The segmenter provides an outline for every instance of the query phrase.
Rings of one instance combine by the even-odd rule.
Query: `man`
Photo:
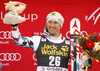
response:
[[[48,71],[68,71],[68,63],[70,56],[70,40],[65,38],[66,37],[63,37],[60,31],[61,27],[62,28],[64,21],[64,19],[62,15],[58,12],[52,12],[48,14],[46,18],[46,27],[44,29],[44,34],[46,35],[42,36],[38,36],[26,37],[22,37],[20,33],[18,28],[18,24],[12,24],[12,33],[13,39],[15,44],[26,47],[33,49],[36,53],[37,58],[37,62],[38,68],[37,66],[37,71],[43,71],[41,70]],[[15,12],[14,10],[13,14]]]
[[[70,41],[64,37],[62,35],[60,32],[60,30],[63,25],[64,19],[60,13],[56,12],[53,12],[47,15],[47,21],[46,25],[47,25],[44,29],[44,34],[46,35],[42,36],[38,36],[26,37],[22,37],[18,29],[18,25],[17,27],[18,24],[14,25],[12,25],[12,34],[14,38],[14,42],[19,45],[31,48],[36,52],[37,60],[38,68],[37,66],[37,71],[41,71],[43,67],[46,71],[52,70],[51,71],[55,70],[56,71],[65,71],[65,70],[67,71],[69,57],[70,55]],[[16,32],[15,30],[16,28]]]

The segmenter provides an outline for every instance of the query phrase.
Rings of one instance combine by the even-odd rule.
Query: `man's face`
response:
[[[61,26],[60,23],[54,20],[51,20],[47,22],[47,27],[49,34],[55,37],[58,37],[60,33]]]

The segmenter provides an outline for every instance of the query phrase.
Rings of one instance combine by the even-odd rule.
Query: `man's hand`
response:
[[[79,60],[79,64],[82,68],[86,68],[86,66],[87,64],[89,69],[90,68],[91,70],[93,61],[91,57],[84,56]]]

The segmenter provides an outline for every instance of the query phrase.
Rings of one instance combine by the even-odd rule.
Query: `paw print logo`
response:
[[[65,46],[62,46],[61,50],[65,51],[63,52],[68,52],[69,46],[68,48],[66,44]]]

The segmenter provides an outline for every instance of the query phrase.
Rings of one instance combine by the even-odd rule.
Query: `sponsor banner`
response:
[[[82,1],[76,0],[65,1],[67,0],[60,1],[62,0],[54,1],[43,1],[39,0],[35,1],[31,1],[25,0],[27,1],[20,0],[20,2],[27,4],[26,9],[20,14],[21,16],[26,18],[26,21],[22,23],[19,24],[19,30],[22,36],[29,36],[27,37],[43,35],[43,30],[46,25],[46,18],[47,14],[53,11],[57,11],[61,13],[63,16],[65,20],[62,28],[61,29],[62,35],[67,38],[70,39],[70,23],[73,18],[78,18],[80,22],[81,27],[80,28],[80,35],[89,34],[94,34],[100,35],[100,1],[94,0],[80,0]],[[2,64],[2,71],[36,71],[37,67],[37,60],[35,52],[31,49],[16,45],[17,44],[14,44],[12,35],[11,31],[11,25],[4,24],[3,21],[4,15],[9,11],[5,11],[5,7],[4,3],[6,3],[10,1],[8,0],[1,0],[0,3],[0,61]],[[89,69],[88,71],[98,71],[100,63],[98,63],[95,61],[93,61],[93,65],[91,70]],[[79,52],[79,56],[80,58],[84,55],[83,54],[80,47]],[[69,71],[71,71],[70,67],[71,63],[69,60],[69,68],[68,66]],[[75,23],[75,22],[76,21],[72,22]],[[49,69],[51,69],[50,67]]]
[[[48,67],[42,66],[38,66],[37,70],[40,71],[68,71],[68,69],[67,68],[57,67]]]
[[[0,53],[0,61],[19,61],[21,59],[21,55],[18,53]]]

